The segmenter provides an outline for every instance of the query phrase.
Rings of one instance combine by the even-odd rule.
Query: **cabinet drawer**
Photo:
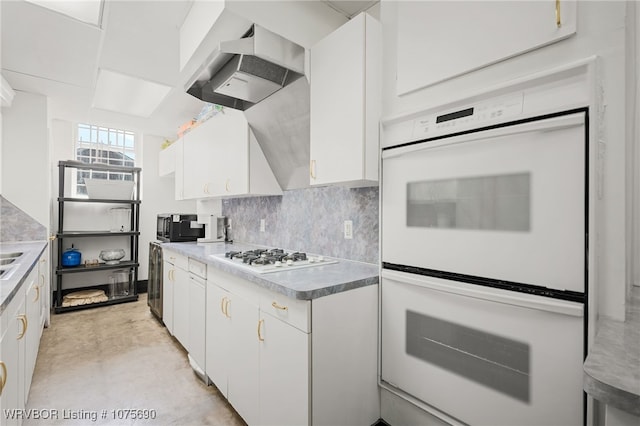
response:
[[[307,333],[311,332],[310,315],[311,305],[310,301],[293,299],[270,291],[262,294],[260,300],[260,310],[282,320],[283,321],[300,330]]]
[[[166,261],[179,268],[184,270],[188,270],[188,257],[177,253],[178,252],[170,251],[165,249],[163,257],[165,261]]]
[[[189,272],[194,274],[197,276],[206,280],[207,274],[207,267],[205,263],[199,261],[189,257],[188,262],[188,268]]]

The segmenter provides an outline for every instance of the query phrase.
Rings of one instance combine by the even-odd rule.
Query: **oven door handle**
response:
[[[584,305],[581,303],[543,297],[494,288],[456,282],[439,278],[412,274],[404,272],[382,269],[381,274],[382,278],[419,287],[485,300],[538,310],[579,317],[584,317]]]
[[[437,147],[499,137],[509,136],[538,131],[550,131],[573,127],[585,124],[585,112],[579,112],[573,114],[538,120],[475,132],[457,136],[449,136],[445,135],[440,139],[422,142],[417,141],[409,145],[389,148],[382,151],[382,159],[390,158],[414,152]]]

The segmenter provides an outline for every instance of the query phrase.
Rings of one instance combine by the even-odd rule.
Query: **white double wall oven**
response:
[[[582,388],[582,366],[589,340],[589,294],[593,253],[589,254],[592,204],[590,200],[590,123],[593,62],[587,61],[503,85],[470,98],[383,122],[381,201],[381,385],[451,423],[482,424],[582,424],[587,418],[586,398]]]

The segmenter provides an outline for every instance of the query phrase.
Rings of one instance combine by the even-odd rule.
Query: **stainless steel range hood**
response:
[[[195,81],[188,85],[188,93],[204,101],[244,111],[304,75],[304,48],[258,25],[253,25],[242,39],[221,42],[196,74]]]

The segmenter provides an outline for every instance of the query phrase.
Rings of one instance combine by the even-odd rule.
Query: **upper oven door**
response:
[[[386,263],[510,282],[578,292],[585,292],[586,154],[585,112],[580,112],[515,124],[387,149],[382,153],[382,260]]]

